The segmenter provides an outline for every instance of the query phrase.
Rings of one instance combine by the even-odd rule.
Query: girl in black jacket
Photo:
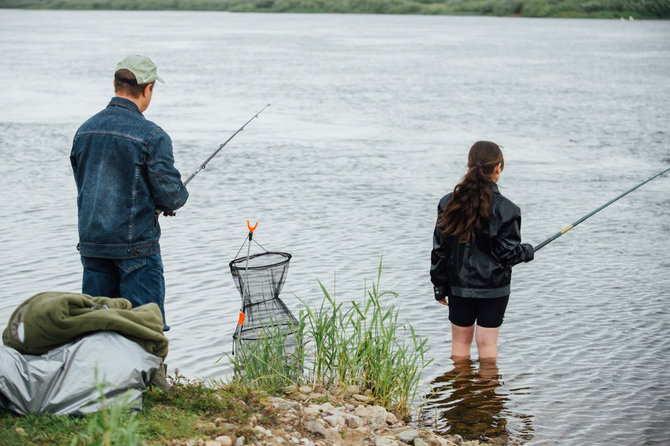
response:
[[[512,202],[500,194],[496,184],[504,167],[503,153],[497,144],[487,141],[478,141],[471,147],[468,157],[468,171],[453,192],[443,197],[438,204],[438,219],[434,230],[430,272],[435,291],[435,298],[439,303],[449,306],[449,319],[452,325],[452,358],[457,359],[469,358],[472,341],[476,339],[479,359],[495,359],[497,355],[497,339],[509,297],[512,266],[521,262],[527,262],[533,259],[533,247],[529,244],[522,244],[520,233],[521,220],[520,209]]]

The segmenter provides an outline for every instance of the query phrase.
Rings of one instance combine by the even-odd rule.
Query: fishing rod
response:
[[[202,163],[184,182],[184,185],[186,185],[201,171],[206,168],[207,164],[222,150],[227,143],[231,140],[247,126],[254,119],[258,118],[259,114],[265,110],[271,104],[267,104],[253,116],[223,143]]]
[[[664,174],[670,170],[670,167],[669,167],[644,181],[640,183],[601,206],[573,223],[536,246],[534,248],[534,252],[536,252],[548,244],[595,214],[608,206],[647,183]]]
[[[190,175],[184,182],[184,187],[201,171],[206,168],[207,165],[237,134],[244,130],[244,129],[250,122],[258,117],[270,104],[267,104],[253,116],[224,142]],[[164,211],[159,209],[155,209],[155,215],[157,216],[165,212],[165,216],[176,216],[176,212],[170,211]]]

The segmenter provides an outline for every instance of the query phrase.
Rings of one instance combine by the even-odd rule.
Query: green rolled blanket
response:
[[[163,321],[161,312],[158,306],[152,303],[133,308],[128,300],[122,298],[94,297],[83,294],[60,292],[42,292],[24,301],[13,313],[2,337],[4,344],[24,354],[40,355],[52,349],[88,333],[107,330],[114,331],[139,344],[148,352],[165,359],[168,352],[168,339],[163,333]]]

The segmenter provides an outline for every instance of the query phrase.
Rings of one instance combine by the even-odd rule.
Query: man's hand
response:
[[[448,306],[448,302],[447,302],[446,298],[442,298],[442,299],[436,301],[439,303],[443,305]]]
[[[163,211],[163,215],[167,217],[168,216],[176,216],[176,212],[171,210],[165,210],[167,211]]]

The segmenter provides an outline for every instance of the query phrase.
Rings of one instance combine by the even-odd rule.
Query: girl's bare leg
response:
[[[451,323],[452,343],[452,359],[466,359],[470,357],[470,351],[475,332],[475,325],[468,327],[462,327],[452,324]]]
[[[494,328],[489,328],[478,326],[476,328],[476,341],[479,360],[486,359],[496,359],[498,354],[497,351],[497,343],[500,327]]]

